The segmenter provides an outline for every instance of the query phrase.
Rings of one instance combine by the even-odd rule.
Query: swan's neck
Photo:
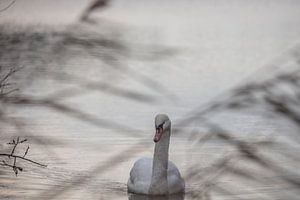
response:
[[[150,194],[165,194],[168,189],[167,171],[168,169],[168,154],[169,148],[170,134],[171,130],[169,129],[164,132],[160,140],[160,141],[155,144],[154,156],[153,157],[152,176],[149,191]]]

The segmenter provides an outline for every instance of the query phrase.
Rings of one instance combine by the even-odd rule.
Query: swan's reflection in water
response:
[[[144,195],[140,195],[136,194],[128,193],[128,200],[184,200],[184,194],[182,193],[176,194],[165,196],[156,196]]]

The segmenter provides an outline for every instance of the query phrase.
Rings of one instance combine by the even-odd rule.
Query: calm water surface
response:
[[[12,8],[1,14],[0,23],[16,27],[35,27],[46,34],[54,30],[69,30],[80,38],[93,38],[96,33],[107,39],[118,41],[128,53],[111,50],[96,51],[94,55],[116,55],[109,61],[88,55],[79,46],[71,46],[59,62],[47,61],[45,65],[56,66],[59,72],[67,72],[78,77],[94,81],[100,80],[114,86],[147,94],[155,98],[154,102],[142,102],[97,91],[91,91],[67,98],[62,98],[59,102],[79,109],[97,118],[111,120],[136,130],[129,130],[104,128],[81,120],[82,116],[70,116],[42,107],[11,108],[10,116],[26,120],[23,135],[30,140],[30,152],[28,157],[47,164],[48,168],[39,168],[23,163],[25,171],[16,178],[10,168],[0,174],[0,199],[129,199],[147,199],[147,197],[127,196],[126,185],[130,170],[135,160],[141,157],[151,157],[153,152],[154,117],[156,113],[168,113],[174,126],[189,113],[196,110],[200,106],[245,80],[262,80],[266,75],[270,75],[271,71],[261,67],[273,62],[275,58],[284,58],[284,53],[298,43],[300,32],[300,4],[296,1],[253,1],[249,2],[231,1],[222,1],[218,4],[207,1],[140,1],[113,1],[111,6],[102,12],[94,13],[93,18],[99,23],[87,25],[75,23],[87,1],[39,1],[32,0],[17,2]],[[210,142],[202,146],[192,145],[189,131],[172,136],[170,150],[170,158],[185,176],[195,163],[201,168],[207,167],[215,160],[222,157],[233,150],[224,144]],[[241,137],[258,138],[276,134],[281,131],[273,120],[267,120],[254,113],[241,113],[235,114],[221,113],[213,119]],[[43,97],[62,89],[76,89],[73,83],[64,83],[45,76],[39,77],[30,85],[25,80],[27,73],[25,67],[20,79],[21,93]],[[241,197],[254,198],[253,193],[263,196],[269,192],[275,193],[280,184],[269,188],[255,187],[255,192],[245,189],[230,177],[223,177],[218,183],[236,185],[234,192],[240,195],[232,196],[216,193],[211,194],[213,199],[237,199]],[[193,199],[192,192],[199,188],[199,183],[187,181],[187,194],[184,199]],[[5,127],[5,133],[2,137],[2,144],[6,143],[16,131],[13,127]],[[31,66],[37,64],[25,56],[18,62]],[[168,199],[183,199],[180,195]],[[46,56],[42,50],[38,55]],[[49,46],[53,42],[50,35]],[[191,124],[201,128],[200,124]]]

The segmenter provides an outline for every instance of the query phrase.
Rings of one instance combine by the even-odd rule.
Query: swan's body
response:
[[[171,130],[171,123],[168,116],[159,114],[155,119],[156,133],[154,139],[155,143],[156,142],[153,159],[149,158],[142,158],[136,161],[130,173],[130,177],[127,184],[129,192],[140,194],[157,195],[165,195],[177,193],[183,193],[185,188],[185,184],[183,179],[182,179],[179,171],[175,165],[170,161],[168,159],[169,142]]]
[[[152,174],[152,169],[153,159],[151,158],[141,158],[135,162],[130,174],[130,178],[128,181],[128,187],[129,191],[134,193],[141,194],[149,194],[149,190],[151,182]],[[166,194],[170,194],[179,193],[184,191],[184,183],[180,175],[180,173],[178,169],[175,165],[175,164],[170,161],[169,160],[167,173],[168,187],[168,193]]]

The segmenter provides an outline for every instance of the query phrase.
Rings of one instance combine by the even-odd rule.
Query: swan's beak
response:
[[[156,131],[155,135],[153,141],[154,139],[155,144],[156,143],[160,140],[163,133],[163,128],[157,128]]]

